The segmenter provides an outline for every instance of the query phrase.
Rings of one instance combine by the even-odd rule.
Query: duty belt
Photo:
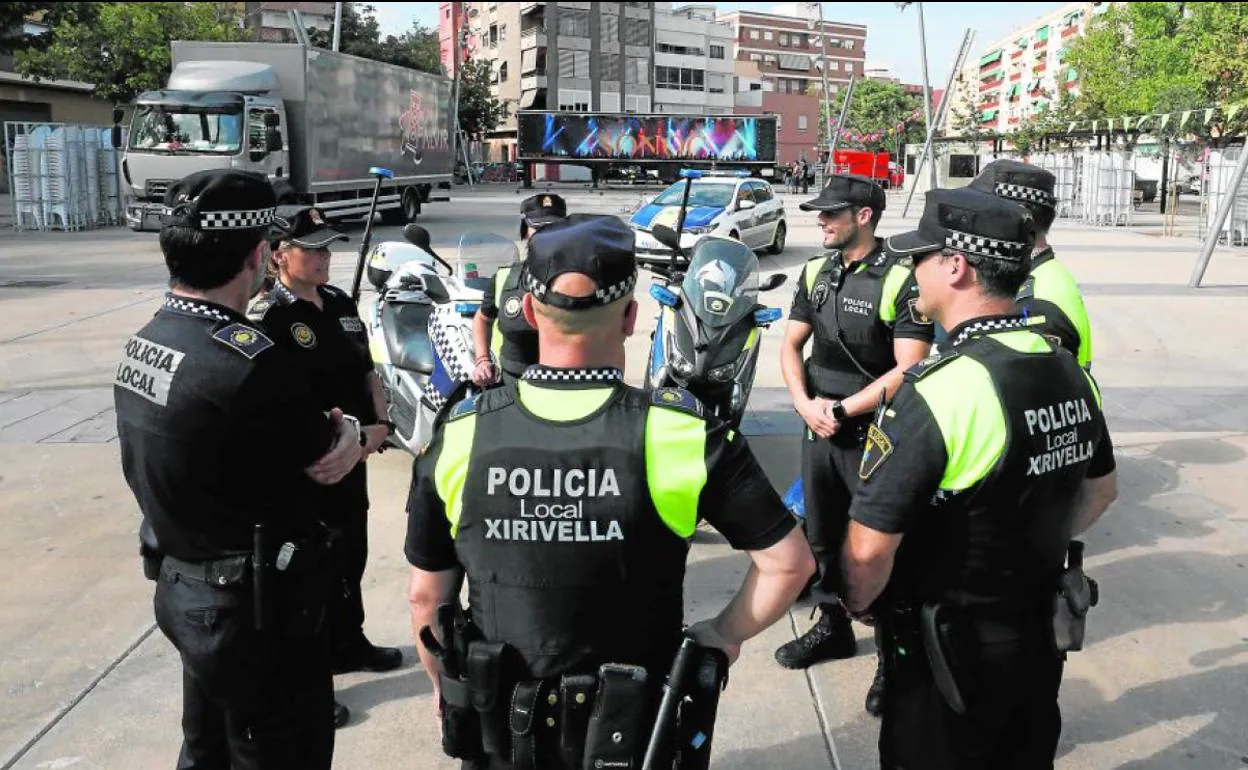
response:
[[[222,587],[241,585],[250,579],[252,554],[236,554],[215,559],[192,562],[165,555],[163,559],[163,565],[176,574],[211,585]]]

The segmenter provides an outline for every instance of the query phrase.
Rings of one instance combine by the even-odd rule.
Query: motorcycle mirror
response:
[[[405,225],[403,232],[406,239],[411,243],[427,251],[430,251],[431,242],[430,233],[420,225],[413,223]]]
[[[775,273],[770,276],[760,289],[763,291],[769,291],[775,289],[784,284],[787,280],[787,275],[783,273]]]
[[[679,297],[673,292],[668,289],[657,284],[651,284],[649,291],[650,295],[654,298],[662,305],[676,309],[679,305]]]
[[[679,252],[679,239],[676,233],[670,228],[664,225],[655,225],[651,231],[656,240],[675,251]]]
[[[780,308],[762,308],[756,310],[754,314],[756,325],[763,326],[776,322],[782,317],[782,312]]]

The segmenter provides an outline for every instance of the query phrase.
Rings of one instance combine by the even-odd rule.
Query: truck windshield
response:
[[[237,154],[241,150],[242,111],[217,111],[165,106],[140,106],[136,111],[130,134],[130,149],[183,153]]]

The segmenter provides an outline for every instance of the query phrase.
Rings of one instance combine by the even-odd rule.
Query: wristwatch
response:
[[[831,409],[832,416],[839,422],[843,422],[847,420],[848,416],[842,402],[838,400],[839,401],[834,402]]]

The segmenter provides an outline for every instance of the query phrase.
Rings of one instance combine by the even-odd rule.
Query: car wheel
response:
[[[785,222],[782,219],[777,225],[774,236],[773,242],[769,248],[769,252],[774,255],[782,253],[785,247],[787,230]]]

